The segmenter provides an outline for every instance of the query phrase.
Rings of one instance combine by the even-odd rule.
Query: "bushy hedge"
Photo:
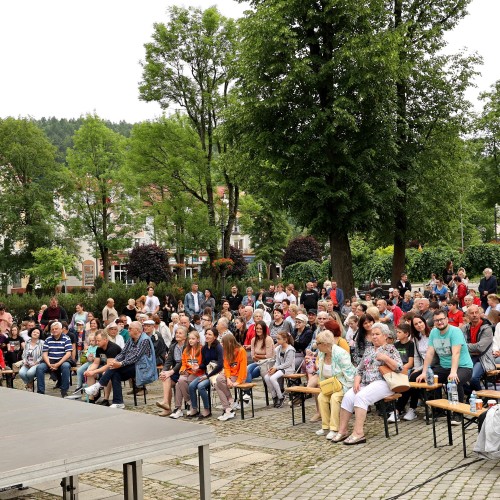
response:
[[[474,245],[467,248],[463,254],[454,249],[439,247],[426,247],[421,250],[409,248],[406,252],[406,264],[405,269],[411,282],[424,282],[430,279],[431,273],[441,274],[447,261],[452,259],[455,271],[460,267],[464,267],[469,277],[481,275],[485,267],[490,267],[497,276],[500,272],[500,245],[490,244]],[[362,255],[353,253],[353,270],[355,282],[358,286],[364,281],[379,278],[384,281],[390,281],[392,270],[392,254],[384,252],[367,252]]]
[[[326,280],[329,274],[325,265],[319,263],[312,260],[304,262],[300,262],[287,266],[283,273],[283,280],[287,283],[291,282],[295,284],[296,288],[300,289],[304,287],[306,282],[310,281],[312,278],[316,278],[320,282]]]

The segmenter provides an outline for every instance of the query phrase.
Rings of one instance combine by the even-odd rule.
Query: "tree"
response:
[[[301,236],[291,240],[285,250],[282,261],[283,270],[289,266],[299,262],[304,262],[308,261],[321,262],[322,252],[320,246],[314,237],[310,236]]]
[[[430,168],[434,171],[436,154],[444,159],[450,152],[450,145],[457,145],[457,139],[462,131],[464,112],[469,107],[463,96],[473,74],[472,68],[477,59],[458,56],[443,56],[438,53],[445,45],[444,35],[464,17],[470,0],[437,0],[431,5],[415,0],[394,0],[389,2],[391,15],[390,30],[394,31],[398,49],[397,75],[393,81],[396,97],[394,113],[397,117],[396,137],[397,151],[395,156],[396,196],[391,204],[394,220],[392,225],[394,248],[392,282],[396,283],[405,267],[405,250],[408,238],[409,218],[412,211],[410,189],[421,182],[422,172]],[[439,178],[445,178],[443,170],[437,169]],[[434,152],[432,161],[428,162],[430,149]]]
[[[163,246],[176,249],[174,255],[178,264],[185,264],[186,255],[191,251],[203,250],[217,245],[219,231],[209,225],[208,214],[205,204],[185,191],[182,185],[175,180],[178,176],[187,179],[195,186],[196,180],[202,179],[205,173],[206,165],[198,136],[187,118],[179,115],[175,115],[169,118],[163,117],[151,122],[145,122],[135,125],[131,135],[130,146],[127,157],[127,183],[130,187],[140,188],[141,198],[145,203],[144,209],[153,219],[155,239]],[[201,186],[201,194],[205,195]]]
[[[133,248],[129,255],[129,260],[127,266],[127,276],[138,281],[152,282],[157,283],[170,281],[172,277],[169,266],[169,258],[167,252],[157,245],[152,244],[148,245],[140,245]]]
[[[481,115],[477,121],[476,126],[478,130],[479,136],[477,140],[480,160],[479,175],[483,183],[479,191],[478,199],[482,201],[483,207],[495,214],[494,221],[495,226],[497,222],[497,205],[500,205],[500,79],[492,87],[491,91],[481,94],[481,98],[485,103]],[[495,227],[495,237],[497,237],[497,231]]]
[[[124,165],[126,140],[120,135],[110,130],[97,115],[87,115],[73,139],[74,147],[68,150],[67,157],[68,165],[64,172],[64,186],[62,193],[64,200],[63,215],[68,232],[74,236],[88,241],[90,245],[97,247],[102,263],[104,281],[107,282],[111,259],[113,252],[122,252],[131,246],[132,236],[141,220],[136,215],[136,193],[129,195],[125,192],[121,179],[121,170]]]
[[[239,200],[239,189],[229,166],[219,158],[226,153],[228,146],[218,140],[216,132],[221,120],[221,112],[227,104],[228,91],[232,78],[231,68],[235,54],[236,26],[234,20],[223,18],[214,6],[206,10],[170,7],[168,24],[158,23],[154,25],[153,41],[145,44],[146,58],[143,64],[143,80],[140,85],[140,98],[146,101],[157,101],[164,109],[173,104],[183,108],[199,139],[199,148],[203,155],[203,168],[196,177],[192,177],[189,170],[178,168],[173,171],[172,180],[186,193],[206,207],[208,226],[216,231],[221,222],[217,220],[217,207],[218,199],[215,187],[217,183],[224,184],[227,197],[227,220],[223,220],[224,238],[224,256],[229,253],[230,237],[237,213]],[[210,240],[207,249],[211,262],[217,257],[217,241]]]
[[[364,230],[377,224],[376,210],[382,203],[382,195],[389,196],[392,188],[391,157],[394,151],[393,131],[395,127],[392,111],[394,92],[388,85],[395,70],[395,54],[392,41],[394,34],[386,30],[387,18],[384,1],[354,2],[289,0],[251,1],[255,8],[241,23],[242,44],[238,64],[237,100],[243,104],[234,108],[229,118],[235,144],[249,154],[256,174],[260,175],[269,193],[269,198],[276,202],[275,191],[269,189],[267,182],[278,184],[281,201],[299,223],[310,228],[309,232],[329,238],[333,275],[348,295],[354,292],[349,235],[349,231]]]
[[[229,259],[233,260],[233,265],[231,270],[227,274],[227,276],[235,277],[240,278],[247,273],[247,263],[244,258],[242,251],[235,247],[231,245],[230,248]]]
[[[41,284],[43,289],[54,291],[55,288],[60,282],[65,280],[65,276],[70,275],[79,275],[76,256],[68,253],[65,248],[57,247],[51,248],[38,248],[33,252],[34,264],[29,268],[25,269],[25,273],[30,276],[30,280],[37,281]]]
[[[268,267],[268,277],[272,280],[277,279],[277,270],[276,266],[281,262],[283,256],[284,250],[290,236],[291,229],[284,211],[270,206],[265,199],[254,198],[250,195],[246,195],[241,198],[239,223],[243,232],[249,235],[251,244],[256,258],[264,261]]]
[[[50,143],[45,135],[32,120],[8,118],[0,121],[0,180],[2,187],[0,191],[0,233],[3,237],[3,253],[0,270],[11,279],[23,269],[33,264],[33,252],[39,247],[49,247],[54,243],[56,234],[55,210],[52,195],[58,184],[58,177],[60,170],[55,160],[55,149]]]

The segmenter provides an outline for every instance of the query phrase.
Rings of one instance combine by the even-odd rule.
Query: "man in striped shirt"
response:
[[[45,341],[43,348],[43,361],[37,367],[36,372],[38,393],[45,394],[45,374],[48,372],[60,373],[61,377],[61,397],[65,397],[69,388],[70,380],[70,370],[71,366],[68,361],[72,353],[72,344],[70,338],[66,335],[62,335],[62,325],[59,321],[51,324],[51,335]]]

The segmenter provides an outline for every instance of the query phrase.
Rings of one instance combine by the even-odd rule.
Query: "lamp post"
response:
[[[225,192],[221,199],[221,214],[220,218],[221,228],[221,256],[224,260],[225,256],[225,243],[224,238],[225,234],[224,221],[224,205],[226,205],[230,202],[225,197]],[[222,294],[221,298],[224,299],[225,297],[225,278],[226,270],[224,265],[221,274],[221,282]],[[229,254],[227,257],[229,258]]]

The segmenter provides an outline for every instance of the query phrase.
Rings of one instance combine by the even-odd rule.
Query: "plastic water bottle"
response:
[[[473,414],[474,413],[477,411],[476,401],[477,403],[477,397],[475,391],[473,391],[470,397],[470,410]]]
[[[450,388],[451,396],[451,404],[458,404],[459,402],[458,395],[458,391],[456,382],[453,379],[451,382],[451,390]]]
[[[434,385],[434,373],[431,367],[428,367],[426,374],[426,381],[427,385],[432,386]]]
[[[447,391],[447,395],[448,403],[452,404],[452,396],[451,383],[451,379],[448,379],[447,386],[446,385]]]

